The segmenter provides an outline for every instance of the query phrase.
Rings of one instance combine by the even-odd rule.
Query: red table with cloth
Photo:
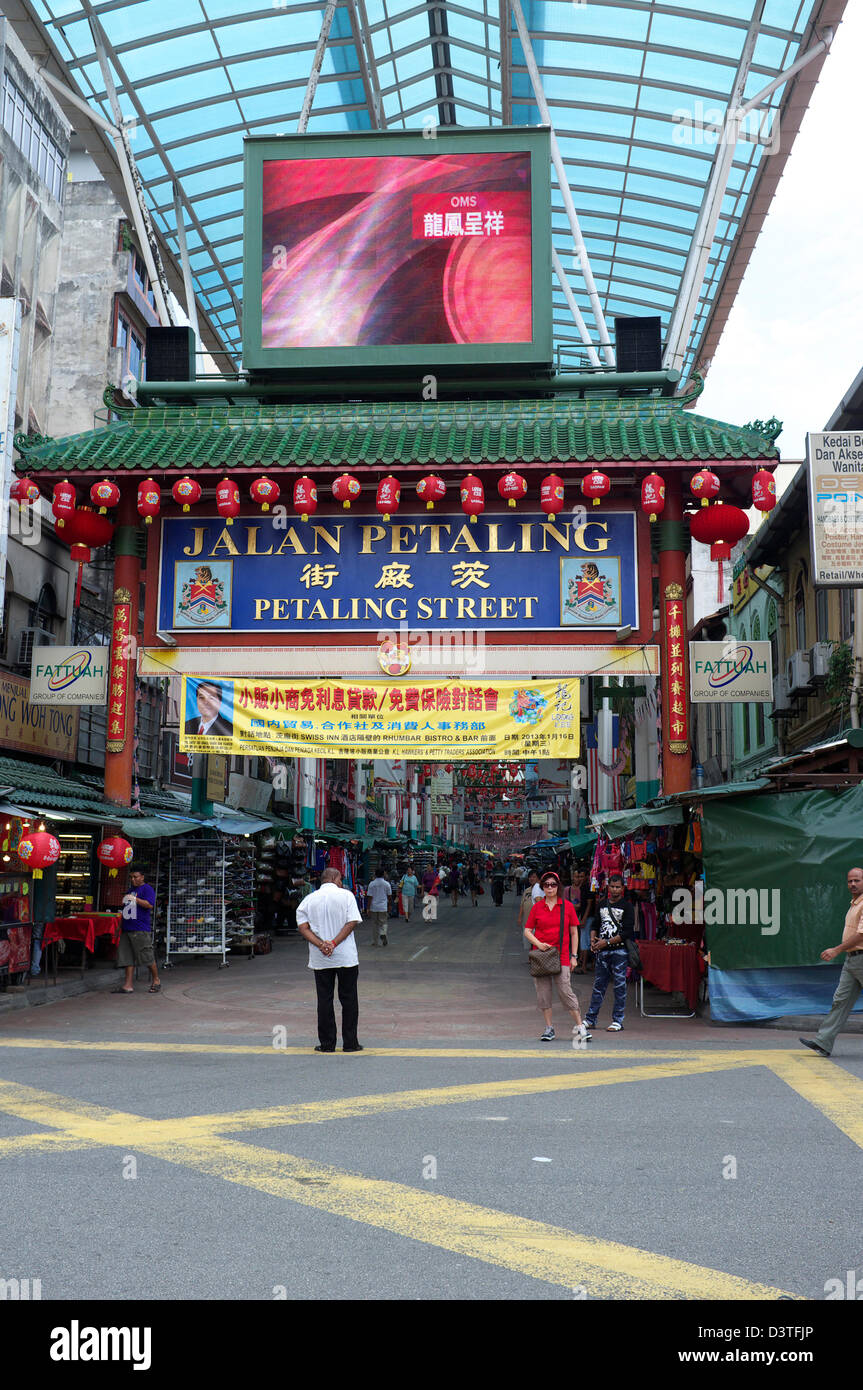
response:
[[[118,944],[122,922],[122,914],[96,913],[89,913],[61,917],[47,923],[43,935],[43,949],[61,939],[71,941],[82,941],[89,952],[94,952],[96,936],[111,935],[112,944]]]
[[[668,945],[663,941],[648,942],[639,940],[637,944],[642,963],[642,976],[661,990],[670,993],[678,992],[684,995],[690,1008],[694,1011],[697,1003],[699,985],[706,969],[704,960],[693,943]]]

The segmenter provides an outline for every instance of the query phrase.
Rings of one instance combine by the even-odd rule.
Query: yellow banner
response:
[[[524,682],[504,681],[386,682],[223,680],[183,676],[180,750],[221,754],[280,754],[284,756],[409,758],[441,761],[556,758],[578,759],[580,750],[579,679]]]

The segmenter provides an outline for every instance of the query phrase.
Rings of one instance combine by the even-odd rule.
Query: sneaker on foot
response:
[[[572,1035],[583,1040],[589,1040],[591,1036],[586,1025],[583,1023],[580,1025],[575,1025],[572,1030]]]
[[[388,942],[388,938],[385,934],[381,939],[380,946],[387,946]]]
[[[553,1027],[547,1027],[544,1031],[540,1039],[542,1041],[550,1041],[555,1039],[555,1031]]]
[[[589,1031],[595,1028],[596,1024],[595,1020],[586,1019],[584,1021],[584,1025]]]
[[[808,1040],[801,1037],[799,1040],[803,1045],[809,1048],[825,1058],[831,1055],[816,1042],[812,1040]]]
[[[623,1025],[614,1021],[608,1026],[607,1031],[614,1032],[623,1031]]]

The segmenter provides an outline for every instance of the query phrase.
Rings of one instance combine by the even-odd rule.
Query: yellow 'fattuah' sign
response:
[[[290,756],[414,757],[431,759],[574,758],[579,757],[579,680],[573,679],[521,683],[510,681],[385,682],[220,680],[184,676],[180,746],[183,751],[239,755],[274,753]]]

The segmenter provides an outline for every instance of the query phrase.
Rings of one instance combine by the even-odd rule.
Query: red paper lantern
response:
[[[342,503],[344,509],[350,509],[351,501],[357,499],[361,492],[361,484],[357,478],[348,473],[341,473],[332,484],[332,491],[334,498]]]
[[[766,517],[769,512],[776,506],[776,486],[774,476],[765,469],[759,469],[755,474],[752,481],[752,493],[753,505],[761,511],[762,517]]]
[[[252,500],[259,503],[263,512],[267,512],[270,506],[278,501],[280,494],[280,487],[275,481],[264,476],[255,480],[250,487],[250,493]]]
[[[690,518],[690,531],[694,539],[711,547],[711,559],[719,562],[718,577],[718,598],[721,603],[723,596],[723,577],[722,562],[730,558],[732,547],[749,533],[749,520],[745,512],[739,507],[722,503],[715,503],[704,510],[700,511]]]
[[[611,484],[609,477],[600,471],[595,470],[582,479],[581,489],[584,496],[592,499],[592,504],[597,507],[600,503],[600,498],[608,494],[610,490]]]
[[[64,526],[63,538],[70,546],[71,559],[78,564],[75,593],[75,606],[79,605],[82,580],[83,568],[92,559],[91,550],[107,544],[112,538],[115,525],[100,513],[96,513],[85,507],[76,509]]]
[[[543,479],[540,489],[540,505],[547,518],[556,515],[564,508],[564,484],[560,476],[552,472]]]
[[[704,467],[693,476],[690,482],[690,490],[696,498],[700,498],[702,507],[708,507],[709,501],[717,496],[720,488],[720,481],[716,474]]]
[[[215,496],[217,509],[220,515],[225,519],[228,526],[233,525],[233,519],[238,513],[240,509],[240,497],[238,485],[226,477],[217,486]]]
[[[76,495],[74,487],[65,479],[55,486],[53,492],[52,510],[58,530],[63,528],[76,509]]]
[[[432,510],[436,502],[441,501],[446,494],[446,485],[442,478],[434,474],[430,474],[419,481],[416,486],[417,495],[425,501],[427,510]]]
[[[10,489],[10,499],[17,502],[21,510],[38,500],[41,494],[37,485],[32,481],[25,479],[16,479]]]
[[[137,497],[137,508],[139,513],[144,519],[146,525],[152,524],[152,518],[159,513],[161,502],[161,488],[153,479],[147,479],[139,485]]]
[[[98,508],[100,514],[104,515],[109,507],[115,507],[119,502],[121,494],[116,484],[109,479],[105,478],[93,484],[90,490],[90,500],[94,506]]]
[[[97,847],[96,851],[97,857],[101,863],[109,868],[109,877],[117,877],[118,867],[124,867],[130,863],[133,857],[133,849],[131,844],[121,836],[116,835],[104,839]]]
[[[509,507],[515,508],[517,501],[522,499],[526,494],[528,485],[524,477],[511,470],[498,481],[498,491],[501,498],[507,501]]]
[[[400,500],[400,485],[397,479],[391,475],[387,475],[379,483],[376,496],[376,508],[382,516],[384,521],[389,521],[392,514],[398,511]]]
[[[471,524],[475,524],[476,516],[482,513],[485,508],[485,500],[483,484],[477,475],[469,474],[462,481],[460,493],[462,507]]]
[[[649,514],[649,522],[655,522],[658,515],[663,512],[665,505],[666,490],[663,478],[653,471],[643,479],[641,490],[641,507],[644,512]]]
[[[188,476],[184,476],[173,483],[172,496],[176,504],[181,505],[184,513],[188,512],[191,506],[197,503],[201,496],[201,488],[196,480]]]
[[[317,511],[317,495],[315,483],[306,475],[302,475],[295,483],[293,490],[293,504],[295,512],[299,514],[304,522],[308,521],[310,515]]]
[[[29,832],[20,839],[17,848],[17,854],[24,866],[31,869],[34,879],[41,878],[43,869],[56,863],[61,853],[61,844],[55,835],[44,831]]]

